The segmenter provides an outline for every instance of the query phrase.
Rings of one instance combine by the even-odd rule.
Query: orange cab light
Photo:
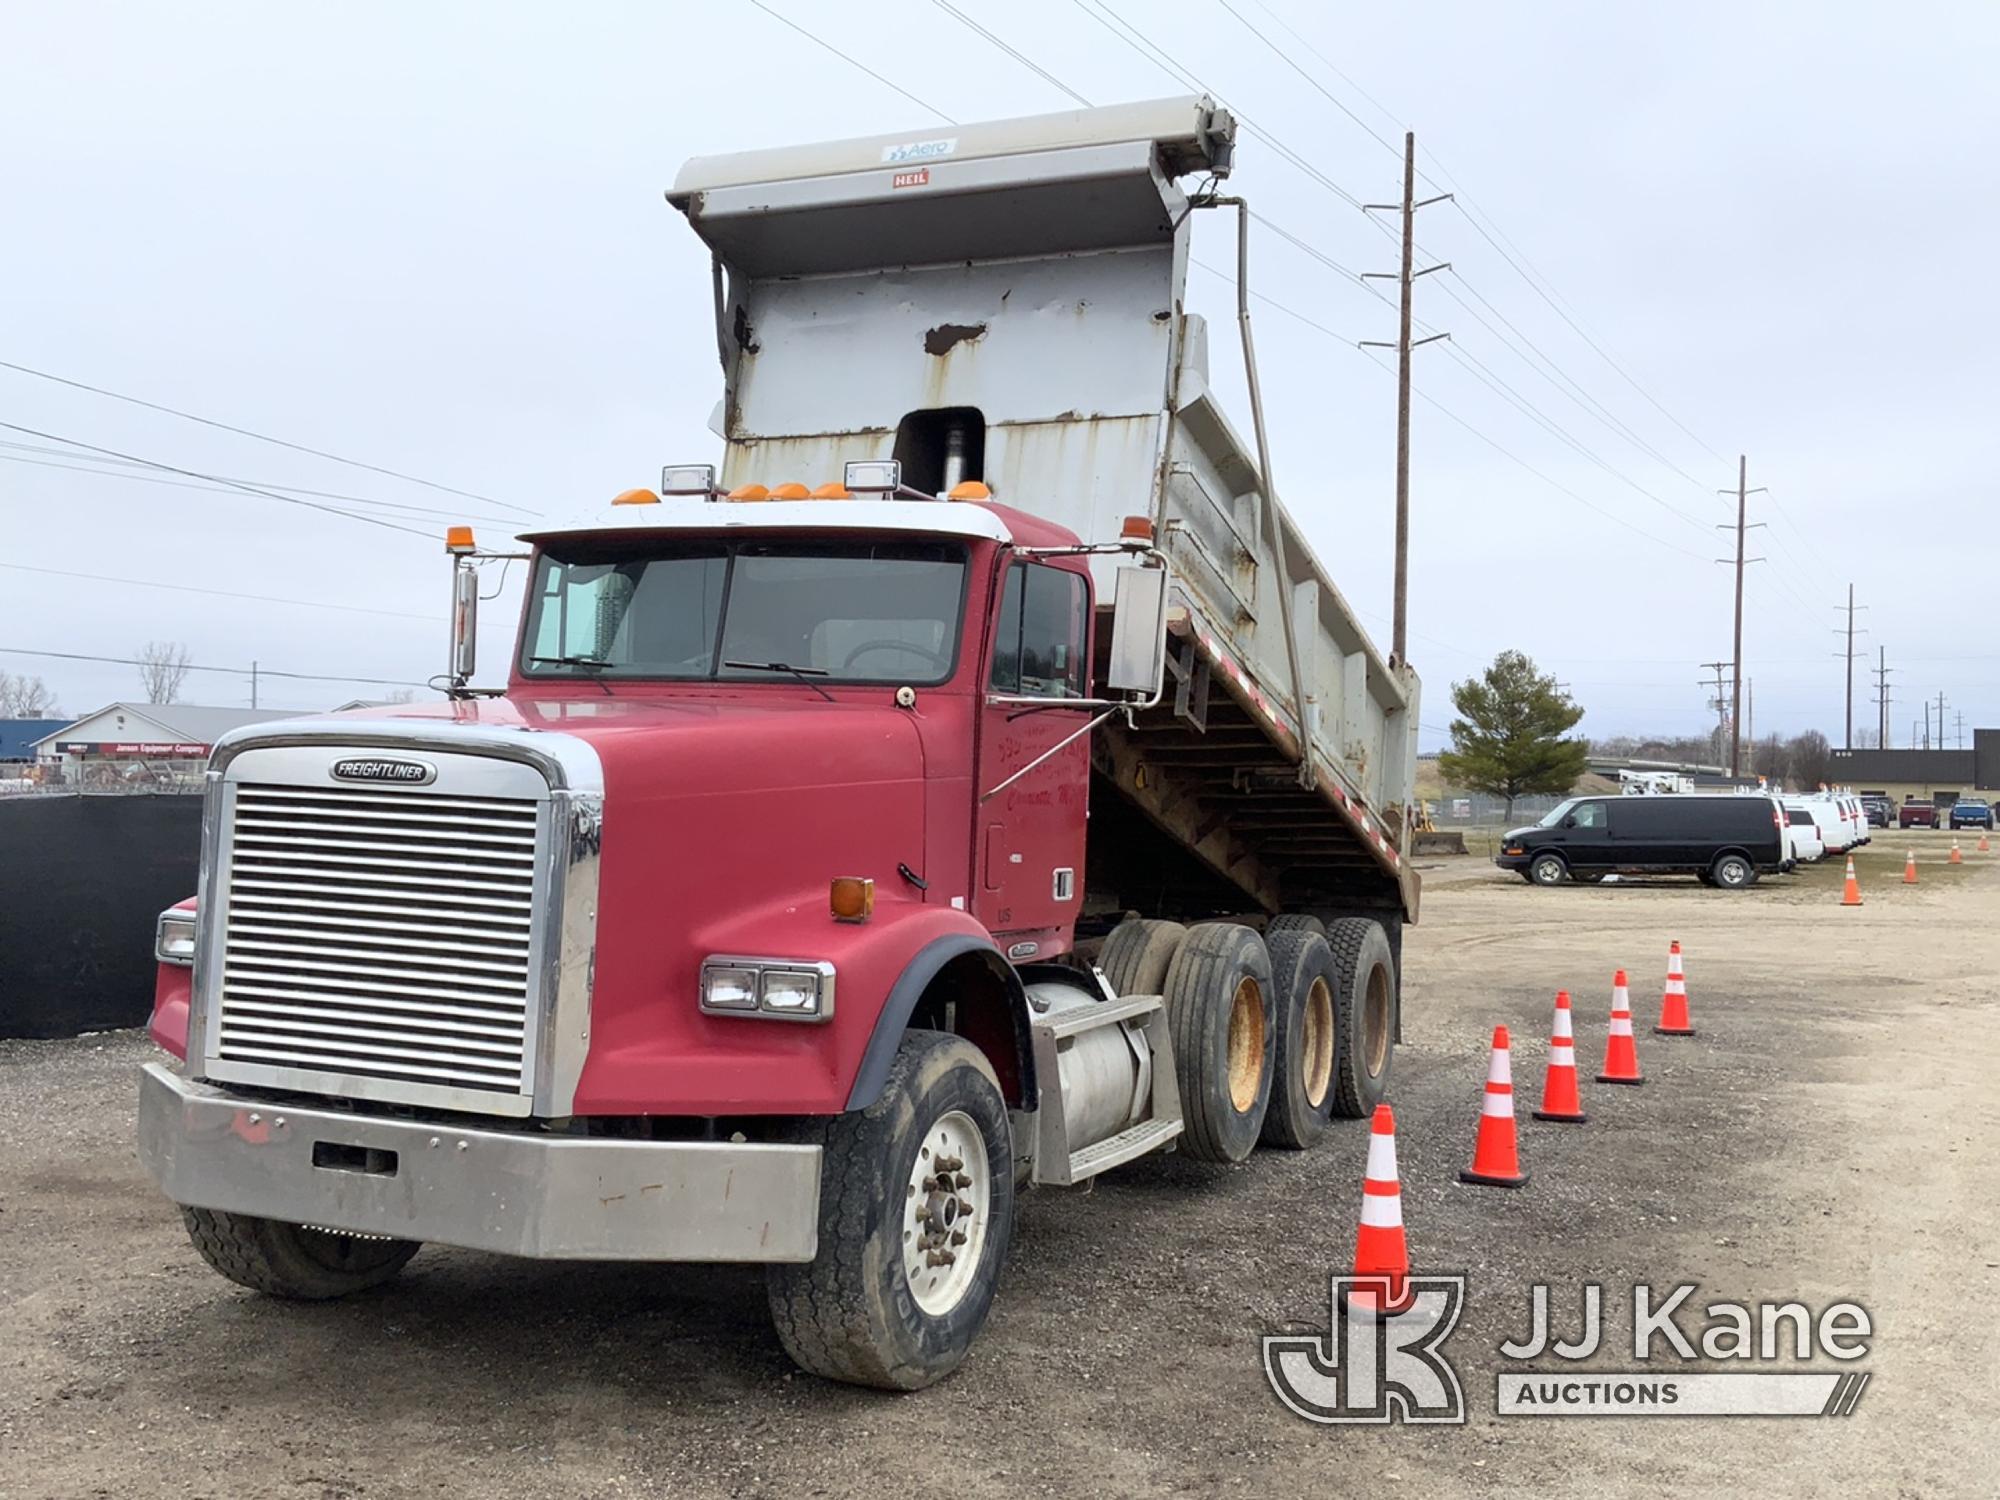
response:
[[[953,501],[978,501],[989,500],[993,497],[990,488],[979,480],[965,480],[954,486],[948,493],[947,498]]]
[[[757,484],[748,484],[729,491],[725,498],[730,501],[763,501],[771,498],[771,493],[765,486]]]
[[[453,553],[469,553],[475,550],[475,545],[473,528],[468,525],[454,525],[448,527],[445,545],[447,551]]]
[[[837,877],[832,880],[830,890],[830,911],[835,920],[846,922],[861,922],[867,920],[872,913],[874,897],[874,880],[864,877]]]
[[[804,484],[796,482],[786,482],[778,485],[771,490],[771,498],[775,500],[795,500],[809,498],[809,490]]]
[[[612,505],[636,505],[661,503],[659,496],[648,488],[633,488],[620,493],[612,501]]]
[[[1123,519],[1120,536],[1122,540],[1143,542],[1149,544],[1153,542],[1155,534],[1152,519],[1144,516],[1128,516]]]
[[[810,498],[824,500],[838,500],[853,499],[852,493],[841,483],[835,482],[822,485],[812,491]]]

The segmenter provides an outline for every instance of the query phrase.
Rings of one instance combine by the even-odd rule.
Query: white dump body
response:
[[[1393,884],[1413,916],[1416,890],[1402,854],[1415,765],[1418,678],[1378,653],[1291,516],[1275,508],[1286,563],[1282,578],[1269,539],[1257,462],[1210,390],[1208,328],[1185,308],[1190,203],[1177,178],[1227,174],[1235,122],[1206,99],[1185,98],[688,161],[669,194],[717,257],[716,314],[725,388],[715,424],[726,440],[724,484],[835,481],[847,460],[902,458],[906,482],[931,490],[959,477],[982,479],[998,501],[1067,525],[1086,540],[1115,539],[1126,516],[1151,514],[1174,570],[1181,667],[1199,664],[1292,762],[1309,752],[1306,780],[1367,869],[1350,872]],[[1293,610],[1302,691],[1295,692],[1280,610]],[[1108,559],[1098,579],[1100,599],[1110,599]]]

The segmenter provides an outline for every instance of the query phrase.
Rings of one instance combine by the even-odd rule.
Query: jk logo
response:
[[[1463,1425],[1468,1417],[1457,1371],[1439,1350],[1458,1322],[1465,1296],[1465,1276],[1413,1275],[1404,1279],[1414,1299],[1404,1311],[1384,1318],[1370,1311],[1370,1293],[1382,1290],[1382,1278],[1333,1276],[1329,1335],[1268,1335],[1262,1341],[1264,1367],[1278,1399],[1296,1415],[1318,1424],[1417,1422]]]

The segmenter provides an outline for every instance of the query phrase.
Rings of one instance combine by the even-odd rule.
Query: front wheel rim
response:
[[[920,1144],[906,1191],[906,1209],[899,1252],[913,1299],[925,1314],[942,1317],[956,1308],[976,1284],[991,1215],[992,1180],[983,1133],[970,1115],[956,1109],[934,1121]]]

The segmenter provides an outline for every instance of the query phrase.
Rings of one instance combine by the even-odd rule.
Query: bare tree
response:
[[[161,643],[149,641],[138,654],[139,672],[146,701],[153,704],[172,704],[176,702],[182,685],[190,669],[187,648],[182,643]]]
[[[54,694],[39,676],[15,675],[0,672],[0,718],[34,719],[65,717],[64,712],[56,701]]]
[[[389,693],[385,701],[392,704],[406,704],[414,702],[415,694],[414,690],[407,688],[400,688]]]

